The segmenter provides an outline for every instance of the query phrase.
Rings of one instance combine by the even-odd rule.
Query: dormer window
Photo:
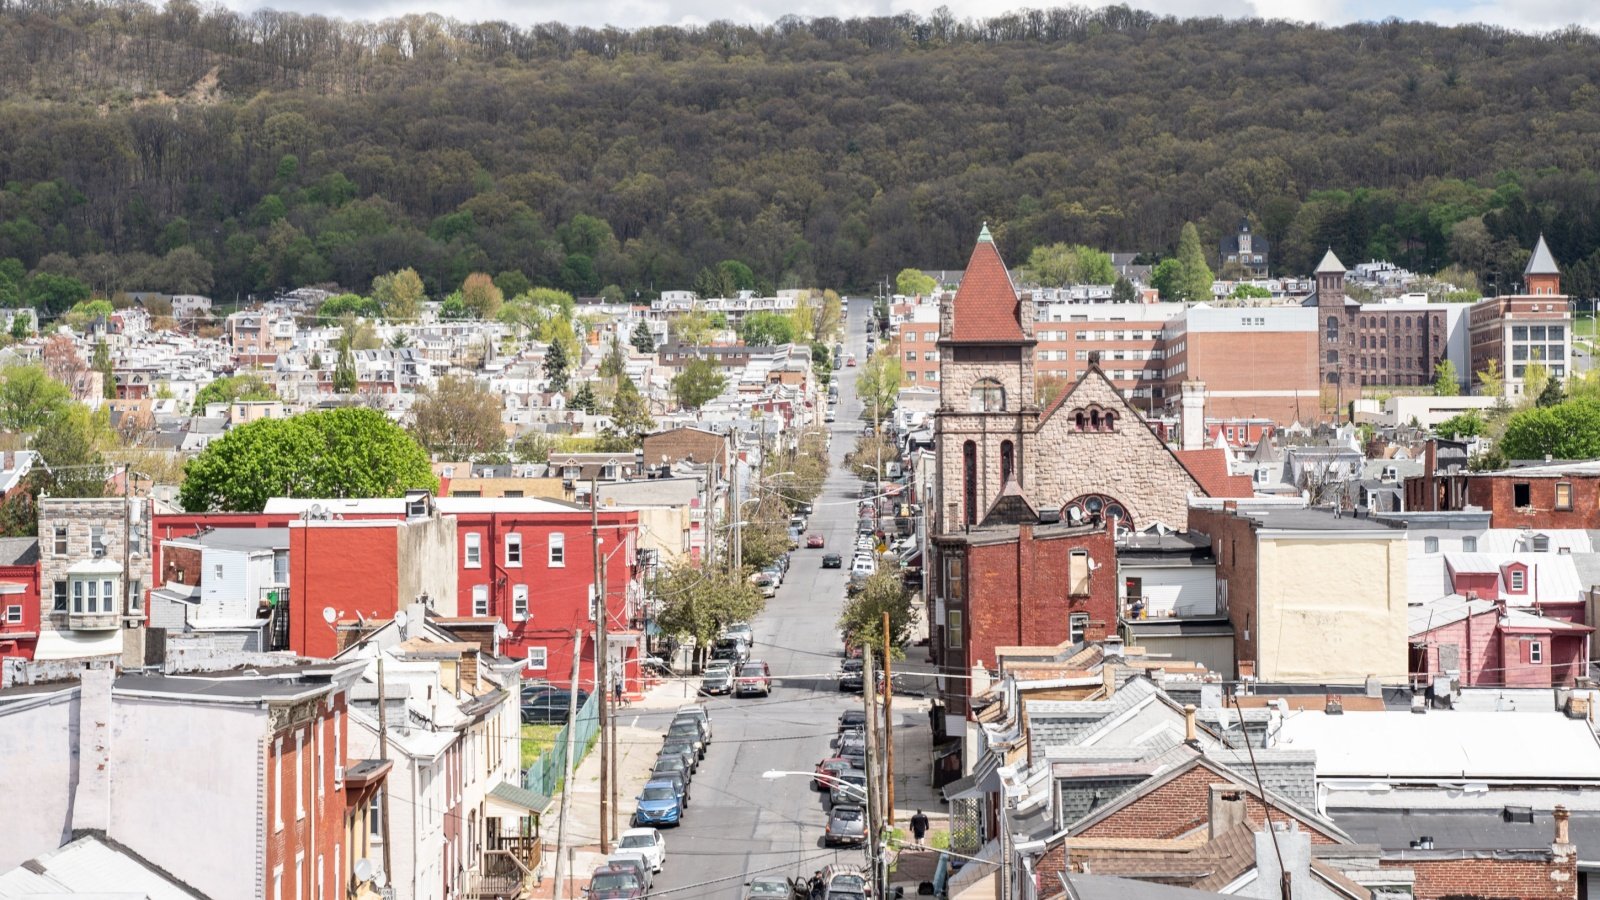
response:
[[[997,412],[1005,410],[1005,389],[999,382],[992,379],[982,379],[975,384],[970,395],[969,411],[976,412]]]
[[[1533,552],[1549,552],[1550,540],[1547,534],[1537,534],[1531,537],[1531,547]]]

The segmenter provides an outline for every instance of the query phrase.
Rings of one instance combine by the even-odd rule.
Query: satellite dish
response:
[[[384,888],[387,884],[386,873],[379,871],[373,875],[373,881],[375,886],[380,889]]]
[[[312,518],[321,518],[325,512],[324,507],[320,504],[312,504],[308,511],[308,515]]]
[[[325,622],[330,625],[333,625],[337,619],[338,614],[335,609],[330,606],[323,609],[322,616]]]
[[[511,635],[510,631],[503,621],[496,621],[494,633],[497,639],[503,640],[508,639]]]
[[[395,612],[394,621],[398,628],[403,629],[408,625],[408,616],[404,610]]]
[[[374,872],[374,868],[372,863],[369,859],[363,858],[356,861],[352,868],[352,874],[358,882],[365,882],[373,878]]]

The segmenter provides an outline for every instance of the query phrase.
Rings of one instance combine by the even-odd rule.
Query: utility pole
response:
[[[384,671],[384,652],[379,648],[377,662],[378,696],[379,757],[381,761],[388,761],[386,699],[387,700]],[[385,879],[392,885],[393,872],[391,862],[390,799],[386,785],[382,789],[382,797],[380,810],[383,839],[383,867]]]
[[[894,755],[892,713],[892,700],[893,696],[890,627],[890,613],[886,611],[882,615],[883,633],[884,675],[885,684],[883,706],[884,714],[885,784],[886,799],[885,806],[885,824],[892,828],[895,823],[894,767]]]
[[[610,818],[611,836],[620,842],[620,832],[618,820],[620,803],[619,798],[617,722],[617,710],[614,705],[610,710],[607,719],[609,735],[609,747],[608,758],[610,797]],[[608,558],[602,558],[601,575],[603,585],[608,577]],[[615,676],[617,682],[620,686],[626,678],[625,669]],[[607,738],[606,732],[602,732],[602,742]],[[609,676],[609,659],[606,668]],[[619,548],[621,545],[621,538],[619,534]]]
[[[871,649],[869,645],[863,648],[863,702],[865,714],[865,763],[866,783],[865,788],[868,823],[867,837],[868,843],[867,851],[874,896],[883,897],[884,893],[881,876],[882,836],[881,814],[879,808],[879,779],[874,777],[877,773],[875,743],[877,735],[876,716],[873,699],[875,691],[875,672]]]
[[[739,488],[739,469],[737,457],[735,457],[731,472],[731,501],[734,507],[733,521],[731,526],[732,534],[732,545],[731,550],[732,570],[736,573],[742,572],[742,530],[741,523],[743,508]]]
[[[569,693],[569,713],[567,721],[566,754],[561,806],[559,814],[554,881],[554,900],[563,900],[564,890],[562,856],[565,846],[566,827],[576,765],[575,754],[575,728],[577,712],[577,687],[580,675],[582,636],[582,629],[574,629],[574,635],[571,689]],[[386,838],[385,854],[387,867],[388,842]],[[384,806],[386,816],[388,804]]]
[[[605,739],[609,716],[610,691],[609,672],[609,655],[606,636],[608,612],[604,575],[604,564],[598,517],[598,502],[597,479],[592,477],[590,496],[594,567],[594,607],[596,668],[595,691],[598,695],[598,721],[600,736],[601,766],[599,840],[601,853],[609,853],[610,751]]]

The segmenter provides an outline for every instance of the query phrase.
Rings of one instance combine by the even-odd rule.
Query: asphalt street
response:
[[[861,695],[840,693],[836,677],[843,654],[836,623],[845,597],[846,570],[820,568],[823,553],[840,552],[848,562],[853,545],[859,480],[842,468],[842,458],[853,446],[862,426],[854,385],[857,368],[839,369],[840,400],[831,451],[833,468],[807,529],[825,535],[826,549],[796,549],[787,578],[754,624],[752,658],[767,661],[775,678],[771,698],[711,698],[707,703],[714,722],[714,739],[692,785],[692,802],[682,825],[667,832],[668,862],[654,884],[651,896],[740,898],[746,879],[759,874],[806,876],[832,862],[861,864],[865,857],[861,849],[823,849],[826,805],[822,794],[811,791],[807,777],[763,778],[767,770],[809,772],[828,752],[840,712],[861,706]],[[871,311],[871,301],[857,300],[851,304],[845,352],[865,362],[864,325]]]

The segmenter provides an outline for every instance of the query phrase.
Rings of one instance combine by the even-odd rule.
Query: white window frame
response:
[[[283,741],[281,737],[274,741],[274,794],[273,798],[274,822],[274,829],[277,833],[284,829],[283,808],[283,795],[284,791],[283,774]],[[281,865],[276,873],[281,881]],[[278,893],[281,897],[281,888]]]
[[[512,620],[518,622],[529,620],[530,616],[529,611],[529,589],[527,584],[518,584],[512,586]]]
[[[523,543],[521,535],[515,532],[507,534],[505,545],[505,567],[510,568],[520,568],[523,564]]]
[[[1424,545],[1424,553],[1429,554],[1434,554],[1439,552],[1439,539],[1435,536],[1426,536],[1423,541]]]
[[[273,871],[273,887],[272,896],[273,900],[284,900],[283,889],[284,866],[278,864]]]
[[[24,607],[20,605],[11,605],[6,607],[5,614],[5,622],[8,624],[20,624],[23,620]]]
[[[306,818],[306,808],[304,790],[305,785],[303,776],[304,764],[304,748],[305,738],[304,733],[297,732],[295,736],[296,751],[296,759],[294,764],[295,774],[294,782],[296,806],[296,820],[302,820]]]
[[[482,568],[482,537],[480,533],[474,532],[467,532],[464,538],[465,555],[463,565],[467,568]]]
[[[547,566],[552,568],[565,567],[565,547],[564,532],[552,532],[549,537],[547,557]]]
[[[488,585],[482,584],[472,586],[472,616],[489,616],[489,594]]]
[[[544,646],[531,646],[526,648],[526,668],[536,670],[548,670],[548,648]]]
[[[1528,658],[1530,664],[1543,664],[1543,642],[1540,640],[1531,640],[1529,643],[1529,653]]]
[[[66,526],[54,526],[52,535],[53,539],[53,544],[52,548],[54,556],[63,556],[68,555],[69,549],[69,534]]]
[[[1525,589],[1526,580],[1525,573],[1521,570],[1513,570],[1508,573],[1508,585],[1510,590],[1517,593],[1522,593]]]
[[[295,862],[295,873],[294,896],[295,900],[302,900],[305,877],[305,853],[302,851],[296,853]]]
[[[1088,613],[1070,613],[1069,618],[1069,639],[1073,644],[1083,641],[1087,627],[1090,623],[1090,617]]]

